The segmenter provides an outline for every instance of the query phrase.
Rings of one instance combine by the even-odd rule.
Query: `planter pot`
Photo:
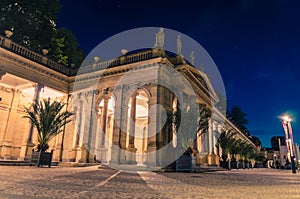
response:
[[[51,152],[41,151],[36,151],[32,150],[31,158],[30,162],[30,166],[34,165],[35,166],[39,167],[45,165],[49,167],[50,169],[51,165],[53,152],[53,149]]]
[[[180,156],[176,161],[176,172],[184,171],[187,172],[192,172],[192,158],[191,154],[184,154]]]

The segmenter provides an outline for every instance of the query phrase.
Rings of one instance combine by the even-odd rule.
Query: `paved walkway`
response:
[[[18,199],[25,198],[66,198],[78,199],[85,198],[187,198],[290,198],[300,198],[300,174],[293,175],[291,171],[285,170],[260,169],[223,171],[204,173],[178,173],[128,172],[106,169],[98,169],[98,167],[55,167],[49,168],[0,166],[0,198],[14,198]]]

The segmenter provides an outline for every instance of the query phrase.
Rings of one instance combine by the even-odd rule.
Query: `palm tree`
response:
[[[252,158],[253,158],[255,154],[255,150],[253,146],[247,142],[246,141],[242,141],[241,148],[241,152],[240,154],[243,160],[243,169],[245,169],[245,160],[249,162],[251,159]]]
[[[238,170],[239,168],[239,161],[237,156],[239,156],[237,155],[241,156],[241,151],[243,150],[244,144],[243,146],[244,142],[240,139],[238,139],[234,141],[232,152],[232,156],[235,157],[236,161],[236,165]]]
[[[71,121],[70,117],[73,113],[62,109],[65,107],[65,103],[55,101],[51,103],[50,98],[42,100],[39,104],[38,102],[33,103],[31,108],[25,108],[26,116],[23,117],[28,118],[37,130],[38,142],[38,151],[43,150],[41,151],[46,151],[49,147],[48,142],[53,138],[60,133],[65,125]]]
[[[168,117],[167,121],[169,124],[168,128],[170,129],[173,124],[175,127],[178,138],[178,140],[181,146],[185,152],[190,154],[193,152],[197,151],[196,147],[194,146],[196,142],[197,139],[203,134],[207,133],[208,131],[209,126],[209,122],[211,115],[211,111],[209,107],[207,105],[203,104],[198,104],[198,108],[197,106],[193,107],[188,110],[181,109],[179,106],[176,111],[167,111]],[[184,121],[181,125],[181,119],[184,119]],[[201,132],[198,135],[197,132]]]
[[[222,157],[223,161],[229,160],[228,161],[228,168],[230,171],[231,167],[231,157],[234,152],[235,154],[234,150],[236,139],[235,141],[234,137],[233,137],[236,133],[232,131],[226,132],[227,131],[223,131],[220,136],[217,142],[216,146],[221,147],[222,151]]]

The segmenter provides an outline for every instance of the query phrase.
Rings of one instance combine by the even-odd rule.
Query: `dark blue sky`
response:
[[[205,48],[217,65],[224,81],[227,97],[230,106],[234,104],[240,106],[248,115],[249,124],[248,128],[251,133],[260,138],[264,146],[270,146],[270,138],[274,135],[284,135],[278,116],[285,112],[290,113],[294,119],[293,124],[295,141],[300,143],[300,103],[300,1],[259,0],[211,1],[195,1],[191,0],[181,1],[135,1],[131,0],[123,1],[107,0],[81,1],[61,0],[62,7],[58,22],[58,27],[67,27],[75,33],[82,49],[88,54],[94,47],[110,36],[129,29],[141,27],[163,27],[179,31],[193,38]]]

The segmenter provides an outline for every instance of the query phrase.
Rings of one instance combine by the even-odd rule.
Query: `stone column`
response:
[[[211,119],[209,122],[208,137],[208,152],[207,161],[208,165],[212,165],[213,163],[213,122]]]
[[[109,98],[106,96],[105,95],[103,99],[104,103],[101,114],[101,127],[102,131],[101,140],[101,146],[105,146],[105,142],[106,126],[107,114],[108,104]]]
[[[122,90],[121,86],[120,86],[115,89],[114,93],[116,97],[115,102],[114,114],[113,133],[112,138],[111,157],[111,161],[108,163],[113,164],[118,164],[120,163],[121,155],[121,127],[122,121],[121,123],[122,113]]]
[[[132,95],[131,102],[130,116],[130,120],[129,125],[130,123],[129,130],[129,144],[128,148],[134,148],[135,129],[136,113],[136,95],[135,93],[133,97]]]
[[[43,85],[39,83],[34,86],[35,88],[35,90],[33,100],[34,103],[39,103],[40,95],[41,90],[44,88],[44,85]],[[32,138],[34,126],[31,124],[28,138],[27,143],[32,143]]]
[[[215,145],[217,144],[216,135],[217,137],[218,122],[214,121],[213,123],[212,140],[213,145],[212,146],[213,160],[213,164],[215,165],[219,165],[219,162],[217,152],[217,147]]]
[[[128,163],[131,164],[136,164],[136,154],[135,154],[137,150],[134,145],[135,134],[135,130],[136,112],[136,92],[131,98],[130,118],[129,123],[129,144],[127,149],[128,151],[127,155],[128,159]]]
[[[25,140],[23,145],[21,146],[21,150],[19,160],[23,160],[31,158],[30,157],[31,151],[34,145],[32,142],[32,138],[34,127],[32,124],[33,123],[30,123],[30,127],[28,132],[25,136]],[[36,88],[35,89],[33,100],[34,103],[39,103],[40,95],[41,90],[45,87],[41,84],[39,83],[32,85]]]
[[[108,106],[109,96],[104,96],[103,99],[103,107],[101,113],[101,130],[102,130],[100,138],[100,158],[99,158],[102,163],[106,163],[107,161],[107,148],[105,146],[105,141],[106,141],[105,137],[107,136],[106,133],[107,114]]]
[[[158,102],[158,97],[157,85],[155,85],[151,87],[151,91],[150,89],[152,95],[150,100],[149,101],[148,119],[149,123],[148,128],[148,138],[146,156],[146,162],[145,160],[146,165],[152,166],[156,166],[157,164],[157,152],[156,154],[157,148],[157,127],[158,129],[157,123],[158,111],[156,106],[155,106]]]
[[[64,151],[64,142],[65,136],[67,125],[71,125],[69,123],[62,128],[62,132],[58,134],[55,138],[56,140],[55,145],[55,149],[53,155],[53,159],[54,161],[58,161],[62,162],[63,158],[63,154],[65,157],[67,151]],[[60,99],[60,100],[65,99],[66,96],[66,106],[64,107],[64,111],[68,111],[69,102],[70,98],[70,94],[69,96],[68,94],[61,98]],[[64,159],[67,160],[69,159]]]
[[[128,104],[123,104],[122,102],[121,109],[121,114],[120,123],[121,129],[120,134],[120,146],[121,150],[120,157],[120,163],[126,163],[127,160],[126,153],[125,153],[127,149],[126,147],[127,135],[127,129],[128,111]]]
[[[10,89],[9,93],[11,94],[11,99],[10,106],[9,106],[7,118],[6,125],[4,132],[3,140],[1,150],[1,156],[5,158],[3,159],[11,159],[12,157],[11,150],[13,138],[14,135],[17,136],[21,136],[17,134],[16,135],[14,134],[12,133],[16,130],[15,127],[15,122],[20,119],[20,115],[17,113],[17,109],[20,92],[18,90]]]

